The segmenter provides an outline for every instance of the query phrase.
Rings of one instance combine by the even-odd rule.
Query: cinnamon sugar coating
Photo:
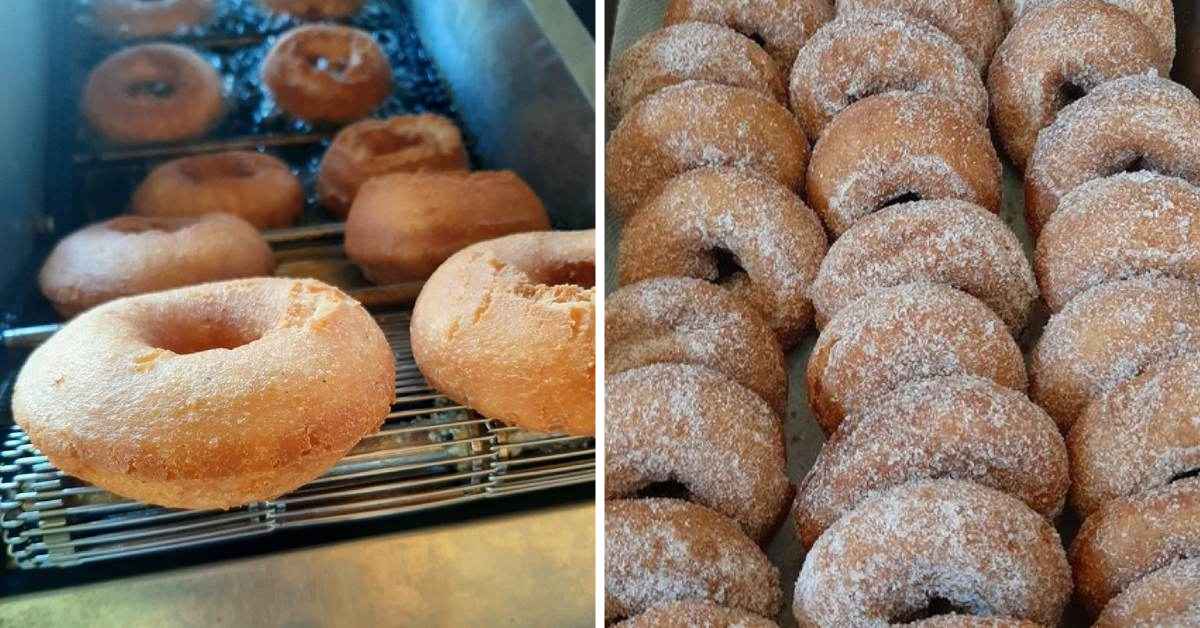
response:
[[[797,54],[820,26],[833,18],[834,11],[830,0],[669,0],[664,18],[664,24],[669,25],[690,21],[708,22],[725,25],[761,43],[784,76],[788,75]]]

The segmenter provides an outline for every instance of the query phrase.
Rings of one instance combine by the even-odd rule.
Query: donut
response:
[[[254,227],[242,219],[226,214],[209,214],[195,217],[163,217],[121,216],[90,225],[67,236],[54,247],[39,273],[41,291],[63,317],[70,317],[99,304],[126,296],[215,281],[273,274],[275,261],[270,247]]]
[[[605,619],[611,621],[635,616],[661,603],[685,600],[707,600],[719,605],[766,616],[776,616],[781,603],[779,572],[752,540],[745,536],[733,521],[705,507],[676,499],[652,498],[631,500],[606,500],[605,505]]]
[[[739,32],[760,44],[773,59],[781,72],[787,75],[797,54],[819,27],[833,18],[834,10],[829,0],[669,0],[663,21],[667,26],[683,22],[696,21],[720,24]]]
[[[221,80],[210,63],[188,48],[170,44],[145,44],[122,49],[103,60],[88,76],[83,93],[82,111],[92,128],[109,141],[126,144],[138,144],[184,140],[206,134],[225,114]]]
[[[1176,52],[1176,31],[1173,4],[1171,0],[1104,0],[1109,3],[1133,14],[1151,31],[1158,43],[1164,57],[1169,60],[1173,60]],[[1013,24],[1021,15],[1037,6],[1047,4],[1056,0],[1000,0],[1001,9],[1007,24]]]
[[[138,38],[170,35],[187,28],[201,25],[209,21],[214,13],[214,0],[96,0],[93,5],[94,15],[98,26],[107,34],[118,37]]]
[[[361,10],[365,0],[260,0],[261,4],[267,9],[275,12],[282,13],[306,20],[317,20],[349,17]]]
[[[1070,429],[1087,404],[1156,363],[1200,349],[1200,287],[1192,283],[1170,278],[1144,277],[1103,284],[1079,295],[1049,319],[1041,337],[1030,354],[1030,396],[1052,416],[1064,432]]]
[[[606,100],[609,125],[616,125],[630,107],[648,95],[662,88],[689,80],[699,80],[757,91],[786,105],[787,94],[783,76],[769,55],[753,41],[724,26],[701,22],[686,22],[669,26],[649,33],[614,59],[610,67],[606,84]]]
[[[1121,628],[1131,626],[1169,626],[1200,625],[1200,558],[1175,562],[1132,583],[1106,606],[1093,626],[1097,628]]]
[[[914,283],[874,290],[841,310],[827,324],[816,341],[808,361],[806,375],[809,401],[816,421],[828,435],[835,431],[845,416],[865,411],[891,392],[911,382],[936,376],[971,375],[989,379],[1004,387],[1024,392],[1027,382],[1022,353],[1005,325],[987,306],[970,295],[948,286],[928,283]]]
[[[157,166],[137,188],[131,200],[131,210],[138,215],[182,217],[216,213],[235,214],[260,229],[272,229],[290,226],[303,211],[305,199],[300,181],[285,162],[268,154],[248,151],[232,151],[176,159]]]
[[[982,127],[988,120],[988,96],[978,72],[961,47],[935,27],[897,12],[863,10],[839,17],[821,28],[799,54],[790,77],[790,106],[808,139],[819,138],[825,127],[837,114],[856,102],[869,96],[897,90],[941,95],[951,100]]]
[[[985,71],[994,52],[1001,42],[1006,31],[1004,17],[997,2],[993,0],[837,0],[837,14],[842,15],[864,10],[887,10],[898,11],[928,23],[947,35],[960,46],[981,74]]]
[[[812,324],[812,307],[806,292],[826,252],[826,235],[816,216],[794,193],[770,179],[749,171],[732,168],[704,168],[687,172],[667,182],[662,191],[627,222],[619,243],[617,265],[621,284],[627,285],[658,276],[689,276],[716,282],[757,307],[774,331],[783,348],[793,347]],[[731,256],[736,268],[723,273],[725,256]]]
[[[469,245],[515,233],[550,230],[550,222],[545,208],[536,194],[521,178],[511,171],[397,173],[372,178],[363,185],[355,200],[345,228],[345,252],[368,279],[377,284],[399,283],[426,279],[453,254]]]
[[[907,200],[955,199],[969,201],[997,214],[1001,203],[1001,166],[987,131],[950,100],[937,95],[908,92],[893,92],[869,97],[850,106],[831,121],[815,145],[806,178],[807,198],[833,236],[840,236],[860,219],[886,206]]]
[[[1110,393],[1088,405],[1070,432],[1068,443],[1071,451],[1072,479],[1071,502],[1077,512],[1086,516],[1107,502],[1168,484],[1173,480],[1200,471],[1200,423],[1195,422],[1196,408],[1200,406],[1200,354],[1193,353],[1151,366],[1142,374],[1114,388]]]
[[[605,368],[608,376],[651,364],[666,362],[697,365],[712,369],[755,393],[766,402],[779,417],[786,417],[788,384],[784,358],[769,326],[752,306],[721,288],[695,278],[663,277],[648,280],[624,287],[608,296],[605,303]]]
[[[615,625],[620,628],[779,628],[777,623],[749,612],[719,606],[708,601],[690,600],[671,602],[657,605],[636,616]]]
[[[1136,495],[1107,503],[1091,514],[1083,523],[1070,549],[1071,563],[1074,569],[1076,598],[1091,617],[1096,617],[1109,601],[1137,580],[1178,560],[1200,558],[1200,478],[1187,478]]]
[[[1185,179],[1195,185],[1200,185],[1200,101],[1188,89],[1169,80],[1151,76],[1138,76],[1109,81],[1061,111],[1053,124],[1041,132],[1026,175],[1025,184],[1026,219],[1035,236],[1067,193],[1087,181],[1129,170],[1148,170]]]
[[[818,325],[823,326],[842,309],[873,290],[919,281],[950,285],[975,297],[990,307],[1015,334],[1024,327],[1038,294],[1032,269],[1015,234],[995,215],[979,206],[964,201],[942,200],[910,202],[886,208],[859,221],[832,245],[810,289]]]
[[[464,171],[469,169],[469,161],[459,129],[450,119],[438,114],[421,114],[397,116],[385,119],[366,119],[347,126],[337,133],[321,160],[317,181],[317,191],[320,202],[335,215],[345,220],[358,191],[367,180],[380,175],[398,172],[441,171]]]
[[[776,530],[787,509],[793,489],[787,476],[783,431],[778,415],[754,392],[705,367],[682,364],[655,364],[615,374],[606,380],[606,435],[605,498],[631,497],[655,483],[676,482],[686,489],[690,499],[735,520],[751,539],[765,543]]]
[[[626,219],[653,196],[667,180],[690,169],[725,165],[752,169],[795,191],[802,185],[808,157],[808,144],[803,133],[787,109],[769,97],[747,89],[694,81],[687,81],[660,90],[641,100],[630,109],[614,131],[606,148],[606,189],[609,207],[617,218]]]
[[[595,432],[595,348],[594,231],[520,233],[474,244],[452,255],[425,283],[413,309],[410,328],[413,358],[430,385],[458,403],[472,407],[482,415],[533,431],[591,435]]]
[[[802,543],[809,548],[830,525],[873,493],[917,479],[948,478],[971,481],[1008,493],[1048,519],[1056,517],[1064,505],[1070,481],[1067,450],[1054,422],[1022,394],[981,378],[962,375],[927,379],[909,384],[862,412],[847,417],[823,447],[800,488],[792,513]]]
[[[363,437],[381,426],[394,400],[395,362],[384,334],[363,307],[338,289],[314,280],[255,278],[194,286],[120,299],[92,309],[68,323],[31,354],[19,374],[13,392],[13,416],[36,447],[61,471],[124,497],[166,507],[198,509],[226,508],[277,497],[325,473]]]
[[[382,49],[369,33],[355,28],[330,24],[311,24],[289,30],[275,42],[263,62],[261,79],[270,91],[279,107],[293,116],[312,122],[348,122],[364,117],[379,107],[392,92],[392,68]]]
[[[956,613],[939,615],[909,623],[904,625],[916,628],[1044,628],[1041,624],[1024,620],[989,616],[975,616]]]
[[[1050,626],[1057,625],[1071,592],[1071,573],[1057,533],[1047,521],[1015,497],[972,482],[944,479],[909,483],[872,496],[834,523],[807,554],[796,585],[793,610],[800,626],[841,626],[901,623],[943,606],[973,615],[995,615],[1030,620]]]

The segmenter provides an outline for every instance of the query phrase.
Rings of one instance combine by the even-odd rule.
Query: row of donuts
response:
[[[92,0],[93,15],[99,28],[107,34],[122,38],[155,37],[171,35],[183,30],[199,27],[211,21],[216,13],[218,0],[159,0],[152,2],[141,0]],[[355,15],[363,6],[366,0],[256,0],[260,6],[270,12],[308,20],[340,19]]]

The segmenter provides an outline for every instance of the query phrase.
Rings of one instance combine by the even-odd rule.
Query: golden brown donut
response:
[[[1169,0],[1104,0],[1109,3],[1131,13],[1137,17],[1150,29],[1158,43],[1166,60],[1173,60],[1176,52],[1176,32],[1173,1]],[[1020,16],[1038,6],[1059,0],[1000,0],[1001,9],[1005,16],[1005,22],[1012,25]]]
[[[595,432],[595,348],[594,231],[521,233],[474,244],[452,255],[426,282],[412,312],[411,339],[414,361],[432,386],[455,401],[471,407],[485,416],[534,431],[589,435]]]
[[[839,15],[861,10],[891,10],[901,12],[931,24],[959,44],[981,74],[985,71],[994,52],[1001,42],[1006,31],[1004,17],[996,0],[837,0],[836,7]]]
[[[783,355],[768,325],[752,306],[721,288],[698,279],[678,277],[661,277],[623,287],[607,297],[605,305],[605,328],[606,374],[610,376],[639,367],[657,363],[679,363],[703,366],[719,372],[757,394],[782,418],[787,416],[788,381]]]
[[[101,29],[112,36],[136,38],[169,35],[186,28],[198,26],[209,21],[214,14],[214,0],[97,0],[93,5],[95,18]]]
[[[121,299],[95,308],[74,319],[31,354],[18,377],[13,394],[13,416],[44,455],[60,470],[124,497],[174,508],[227,508],[279,496],[323,474],[365,435],[381,426],[394,398],[395,361],[384,334],[365,309],[341,291],[315,280],[257,278],[200,285]]]
[[[940,602],[971,615],[996,615],[1030,620],[1050,626],[1057,625],[1071,592],[1071,573],[1056,530],[1043,518],[1014,497],[972,482],[945,479],[910,483],[874,495],[831,526],[807,555],[796,585],[793,610],[800,626],[861,626],[903,622]]]
[[[1157,626],[1200,626],[1200,558],[1177,561],[1132,583],[1106,606],[1096,622],[1093,628],[1127,628],[1133,626],[1140,628],[1151,628]]]
[[[122,49],[106,58],[89,75],[84,89],[82,111],[92,127],[109,141],[131,144],[177,141],[203,135],[223,117],[224,107],[221,80],[210,63],[188,48],[170,44],[145,44]]]
[[[629,220],[621,234],[617,262],[620,283],[624,285],[659,276],[688,276],[714,281],[758,308],[771,326],[783,348],[793,347],[812,325],[812,307],[806,292],[826,252],[826,234],[813,212],[792,192],[766,177],[734,168],[703,168],[686,173],[669,181],[660,193]],[[731,274],[723,273],[721,256],[729,253],[739,268]]]
[[[226,213],[238,216],[260,229],[272,229],[290,226],[304,209],[304,192],[299,180],[286,163],[268,154],[248,151],[234,151],[186,157],[169,161],[154,168],[136,190],[131,201],[131,211],[146,216],[196,216],[211,213]]]
[[[612,134],[606,149],[606,189],[609,207],[618,219],[627,219],[643,204],[652,198],[666,181],[688,170],[708,166],[735,166],[754,170],[777,181],[789,189],[796,190],[801,186],[808,157],[808,144],[803,133],[787,109],[769,97],[747,89],[694,81],[687,81],[660,90],[641,100],[629,110]]]
[[[987,379],[962,375],[927,379],[904,386],[863,412],[848,416],[822,448],[814,464],[803,481],[792,512],[801,542],[809,548],[830,525],[873,493],[917,479],[948,478],[976,482],[1012,495],[1046,518],[1053,519],[1061,512],[1070,482],[1067,450],[1053,420],[1021,393],[1000,386]]]
[[[768,541],[783,519],[793,490],[786,473],[786,456],[781,420],[759,396],[716,371],[701,366],[660,363],[625,371],[606,378],[606,432],[605,499],[635,496],[655,483],[675,482],[687,489],[688,499],[734,519],[747,535],[761,543]]]
[[[263,64],[261,79],[273,95],[279,107],[296,117],[312,122],[349,122],[370,114],[392,93],[392,70],[389,62],[379,45],[369,33],[355,28],[331,24],[312,24],[292,29],[279,38],[269,52]]]
[[[780,71],[787,76],[799,51],[820,26],[834,17],[833,5],[827,0],[669,0],[664,18],[664,24],[669,25],[690,21],[710,22],[727,26],[759,43],[771,55]]]
[[[987,306],[970,295],[948,286],[928,283],[913,283],[872,291],[838,312],[823,329],[809,357],[806,376],[809,402],[817,422],[828,435],[835,431],[845,416],[865,411],[891,392],[914,381],[937,376],[970,375],[986,378],[1013,390],[1024,391],[1028,385],[1022,353],[1005,325]]]
[[[683,600],[707,600],[719,605],[774,617],[780,609],[781,597],[778,570],[751,539],[745,536],[733,521],[705,507],[676,499],[653,498],[629,500],[607,500],[605,504],[605,616],[607,622],[635,616],[658,604]]]
[[[1001,202],[1001,166],[986,128],[972,119],[954,102],[937,95],[908,92],[893,92],[869,97],[850,106],[830,122],[813,149],[806,180],[806,197],[831,233],[838,237],[862,218],[886,206],[906,200],[956,199],[970,202],[998,214]]]
[[[988,96],[978,72],[961,47],[939,30],[927,23],[894,11],[862,10],[849,15],[843,15],[821,28],[799,54],[790,77],[790,97],[791,107],[807,137],[815,140],[836,115],[854,103],[869,96],[894,91],[910,91],[940,95],[953,101],[981,126],[986,126],[988,114]]]
[[[242,219],[226,214],[209,214],[196,217],[162,217],[122,216],[90,225],[67,236],[54,247],[39,273],[39,283],[43,293],[61,315],[69,317],[102,303],[121,297],[226,279],[271,275],[276,267],[271,248],[254,227]]]
[[[316,20],[348,17],[358,12],[366,0],[260,0],[263,6],[269,10],[290,15],[307,20]]]
[[[1168,73],[1171,63],[1161,53],[1152,33],[1133,15],[1102,0],[1073,0],[1046,4],[1029,11],[1017,23],[997,51],[989,70],[988,86],[992,101],[992,120],[1005,151],[1017,169],[1025,170],[1031,158],[1040,131],[1051,124],[1060,110],[1077,98],[1111,79],[1150,72]]]
[[[748,612],[720,606],[707,601],[689,600],[659,604],[636,616],[617,624],[617,628],[778,628],[778,624],[770,620]]]
[[[1200,403],[1200,354],[1193,353],[1150,366],[1144,373],[1114,388],[1110,393],[1088,405],[1070,432],[1068,443],[1071,453],[1072,480],[1071,502],[1076,511],[1085,516],[1110,501],[1168,484],[1179,477],[1200,471],[1200,423],[1195,420]]]
[[[1143,277],[1100,285],[1078,296],[1050,318],[1029,359],[1031,398],[1045,409],[1065,432],[1071,428],[1076,418],[1089,403],[1156,363],[1200,349],[1200,287],[1192,283],[1170,278]]]
[[[336,216],[345,219],[360,188],[369,178],[396,172],[447,171],[465,171],[470,167],[460,131],[452,120],[443,116],[429,113],[397,116],[385,119],[366,119],[347,126],[338,133],[322,158],[317,181],[317,191],[320,202]]]
[[[1136,76],[1109,81],[1061,111],[1053,123],[1041,132],[1025,178],[1026,218],[1032,233],[1037,234],[1066,194],[1087,181],[1133,169],[1148,170],[1185,179],[1195,185],[1200,185],[1200,101],[1184,86],[1153,76]]]
[[[918,281],[946,284],[968,293],[986,303],[1015,334],[1024,327],[1038,294],[1032,269],[1016,236],[1001,219],[981,207],[964,201],[944,200],[911,202],[886,208],[859,221],[832,245],[809,292],[813,300],[818,326],[823,326],[840,310],[873,290]]]
[[[379,284],[399,283],[426,279],[453,254],[469,245],[515,233],[550,230],[550,222],[545,208],[536,194],[521,178],[511,171],[398,173],[375,177],[365,183],[357,196],[345,227],[345,253],[372,282]]]
[[[1105,504],[1086,519],[1071,547],[1070,556],[1075,576],[1075,591],[1077,599],[1090,616],[1095,617],[1109,601],[1137,580],[1178,560],[1200,557],[1200,478],[1185,478],[1173,483]]]

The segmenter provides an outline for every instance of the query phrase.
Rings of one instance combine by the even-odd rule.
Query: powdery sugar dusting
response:
[[[1108,604],[1094,626],[1098,628],[1123,628],[1131,626],[1146,628],[1157,626],[1200,626],[1200,558],[1179,561],[1152,573],[1131,584],[1127,589]]]

